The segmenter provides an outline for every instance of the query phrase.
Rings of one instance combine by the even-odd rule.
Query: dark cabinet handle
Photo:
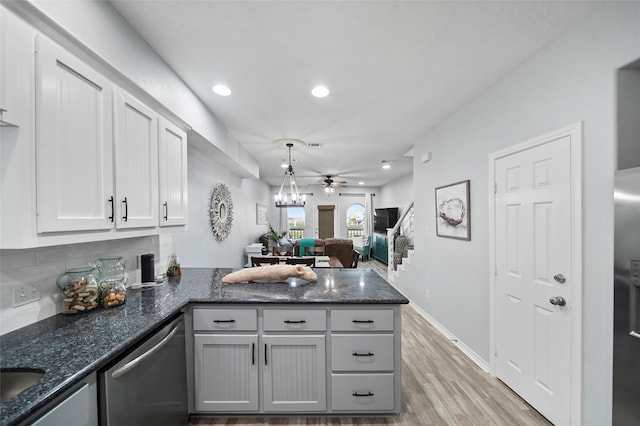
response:
[[[306,321],[304,320],[294,320],[296,321],[288,320],[284,320],[284,323],[289,324],[299,324],[306,323]]]
[[[255,365],[255,343],[252,343],[252,365]]]
[[[128,218],[128,204],[127,197],[124,197],[123,203],[124,205],[124,216],[121,218],[125,221],[123,222],[127,222]]]
[[[164,205],[164,220],[167,221],[168,219],[168,202],[164,202],[163,207]]]
[[[264,347],[264,353],[265,367],[268,363],[267,362],[267,345],[265,342]]]
[[[374,354],[370,352],[366,353],[366,354],[355,352],[351,355],[359,357],[367,357],[374,356]]]
[[[108,218],[113,224],[114,220],[114,198],[115,197],[111,196],[108,201],[110,203],[111,207],[111,214]]]
[[[234,319],[231,319],[227,320],[213,320],[214,323],[235,323],[235,321]]]
[[[355,392],[352,395],[356,397],[365,397],[374,396],[374,393],[370,392],[365,393],[367,394]]]
[[[354,320],[351,322],[356,323],[374,323],[374,320]]]

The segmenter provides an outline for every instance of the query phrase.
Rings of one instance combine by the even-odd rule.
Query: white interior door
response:
[[[494,157],[493,168],[495,182],[494,213],[494,273],[493,340],[494,346],[493,365],[496,376],[515,391],[552,422],[559,425],[571,425],[572,359],[572,310],[576,307],[572,292],[576,278],[573,273],[574,227],[573,221],[576,214],[572,193],[572,175],[571,134],[563,134],[540,139],[534,144],[504,155]]]

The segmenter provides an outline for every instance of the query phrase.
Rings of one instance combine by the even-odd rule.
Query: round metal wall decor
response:
[[[211,190],[209,210],[209,219],[211,230],[216,240],[221,241],[225,240],[227,238],[231,231],[233,219],[233,205],[230,192],[228,188],[225,184],[218,184]]]

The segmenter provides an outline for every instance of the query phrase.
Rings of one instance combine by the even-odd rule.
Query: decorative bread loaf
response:
[[[297,265],[268,265],[258,267],[246,268],[230,273],[223,277],[221,281],[224,283],[237,283],[255,280],[284,280],[291,277],[300,278],[307,281],[317,281],[317,275],[310,267]]]

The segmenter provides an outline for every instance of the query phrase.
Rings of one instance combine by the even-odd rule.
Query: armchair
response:
[[[360,258],[364,259],[369,258],[371,246],[371,237],[368,235],[364,236],[351,238],[354,242],[353,245],[353,249],[360,254]]]

